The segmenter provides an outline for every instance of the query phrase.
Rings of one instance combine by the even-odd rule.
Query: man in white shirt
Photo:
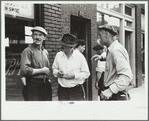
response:
[[[64,34],[61,40],[62,48],[63,46],[63,51],[61,51],[57,53],[52,66],[53,71],[53,75],[56,77],[58,77],[58,84],[59,82],[58,91],[58,100],[63,101],[80,101],[84,100],[84,95],[82,87],[82,85],[86,79],[90,76],[88,65],[84,56],[82,55],[84,54],[79,53],[76,51],[74,51],[74,47],[78,44],[77,43],[76,37],[71,34],[67,33],[69,34]]]

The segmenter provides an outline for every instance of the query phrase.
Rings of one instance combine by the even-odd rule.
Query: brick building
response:
[[[48,34],[47,39],[44,43],[45,48],[48,50],[50,56],[49,59],[52,66],[54,58],[56,54],[61,48],[59,41],[63,34],[68,32],[73,34],[79,39],[84,39],[86,42],[86,49],[84,53],[88,63],[91,75],[87,81],[84,84],[87,100],[97,100],[97,91],[94,86],[95,80],[96,79],[95,72],[96,63],[90,60],[95,53],[92,49],[96,43],[97,35],[97,24],[104,24],[104,22],[115,25],[120,33],[117,39],[125,46],[128,51],[130,58],[130,63],[134,74],[134,78],[131,84],[134,87],[139,87],[142,83],[142,66],[141,64],[143,60],[141,60],[142,53],[144,52],[144,38],[145,34],[142,21],[144,21],[145,5],[143,4],[114,4],[111,8],[109,4],[46,4],[26,4],[24,3],[20,4],[11,2],[13,3],[5,3],[5,29],[6,53],[6,100],[12,100],[9,96],[11,92],[10,88],[14,90],[18,88],[22,88],[23,84],[17,81],[20,80],[19,70],[20,60],[20,55],[24,48],[27,47],[30,42],[25,38],[30,38],[30,33],[29,31],[33,26],[38,25],[43,26],[47,30]],[[52,85],[53,93],[53,99],[57,97],[57,79],[51,74]],[[19,89],[19,96],[21,92]],[[17,99],[17,93],[16,95],[16,101]],[[24,12],[22,11],[26,11],[29,13]]]

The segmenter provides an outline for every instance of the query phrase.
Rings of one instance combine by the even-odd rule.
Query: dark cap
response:
[[[93,50],[97,51],[95,50],[100,50],[104,49],[104,47],[100,45],[97,45],[93,47]]]
[[[73,47],[77,45],[77,40],[75,36],[71,34],[67,33],[68,34],[64,34],[61,40],[62,45]]]
[[[109,32],[115,36],[116,34],[117,36],[117,29],[113,26],[105,24],[105,25],[98,26],[99,31],[100,30],[104,30]]]
[[[43,28],[39,26],[36,26],[32,28],[31,31],[34,32],[32,31],[37,31],[41,32],[46,35],[47,35],[47,31]]]

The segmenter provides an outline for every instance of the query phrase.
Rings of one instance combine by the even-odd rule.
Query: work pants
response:
[[[27,79],[26,86],[24,86],[23,91],[22,90],[23,96],[25,101],[52,101],[52,92],[51,83],[47,80],[49,79],[44,80],[46,79]]]
[[[85,94],[83,87],[83,85],[78,85],[74,87],[69,88],[63,87],[60,85],[58,87],[58,100],[61,101],[83,101],[84,99],[84,95],[85,97],[84,92]]]

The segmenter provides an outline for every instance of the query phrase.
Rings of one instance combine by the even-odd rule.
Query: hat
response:
[[[46,35],[47,35],[47,31],[43,28],[39,26],[35,26],[37,27],[33,27],[31,30],[33,33],[33,31],[37,31],[41,32]]]
[[[93,47],[93,50],[100,50],[104,49],[104,47],[100,45],[97,45]]]
[[[61,40],[62,45],[73,47],[77,45],[77,40],[75,36],[71,34],[67,33],[68,34],[64,34]]]
[[[117,35],[117,29],[113,26],[105,24],[104,25],[98,26],[98,29],[106,30],[107,31],[114,35],[114,36]]]

